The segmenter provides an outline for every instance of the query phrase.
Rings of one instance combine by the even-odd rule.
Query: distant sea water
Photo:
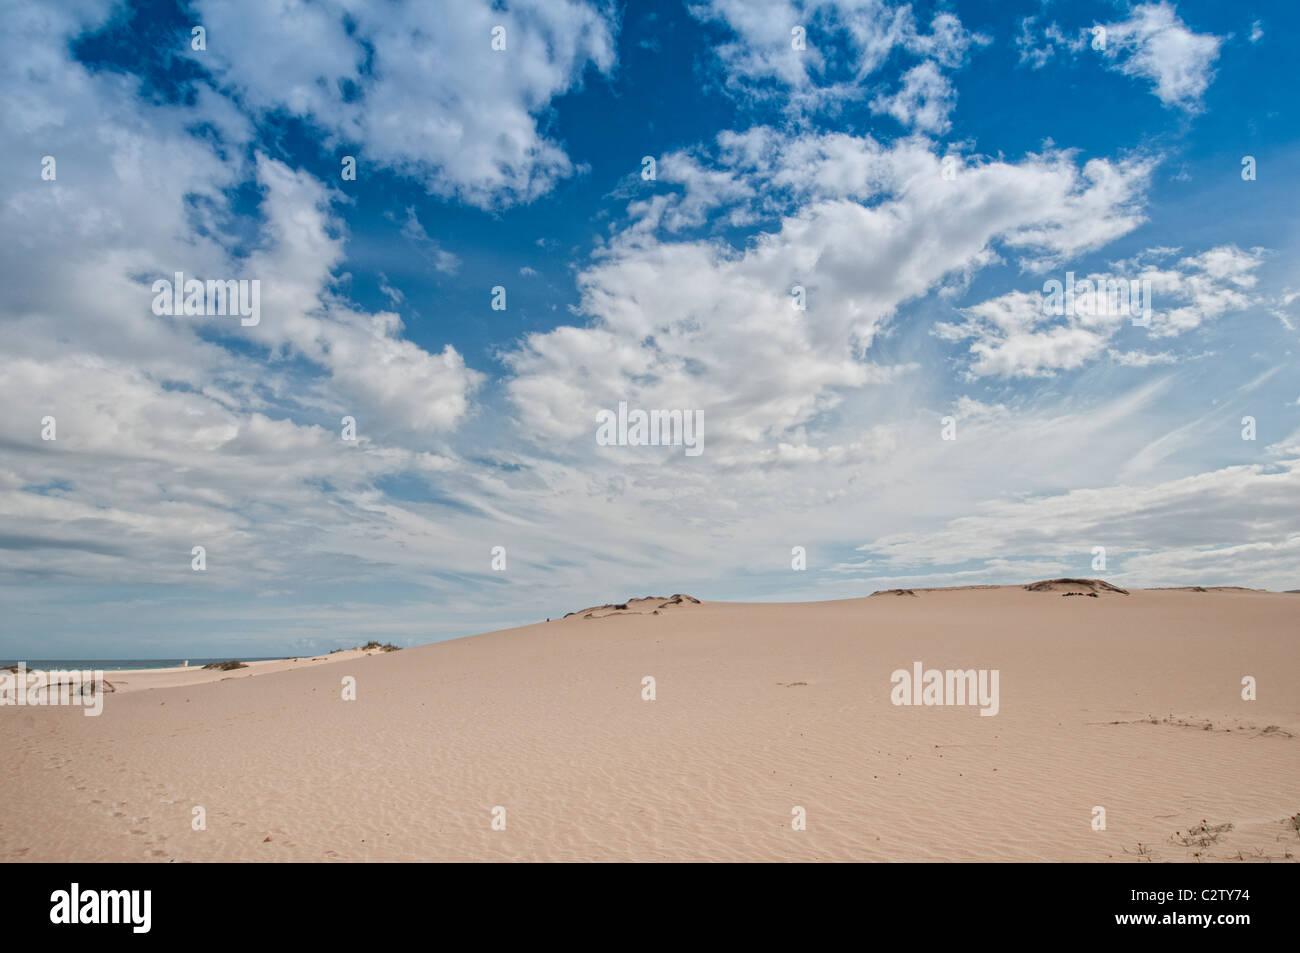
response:
[[[23,661],[27,669],[58,670],[103,670],[159,669],[182,666],[187,660],[182,658],[166,659],[51,659],[28,658],[0,660],[0,668],[17,665]],[[260,657],[234,656],[216,657],[192,657],[188,659],[189,667],[201,667],[206,664],[231,660],[247,662],[279,659],[284,656]]]

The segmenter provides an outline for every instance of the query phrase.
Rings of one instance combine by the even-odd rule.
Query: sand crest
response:
[[[641,599],[595,607],[561,620],[389,653],[258,663],[231,673],[119,673],[100,718],[58,708],[0,707],[7,766],[0,788],[0,857],[9,860],[900,860],[1281,861],[1300,855],[1300,679],[1300,600],[1289,594],[1236,590],[1114,590],[1054,579],[1051,586],[954,589],[816,603],[766,605]],[[995,718],[969,704],[895,705],[891,673],[922,670],[997,672],[1000,700]],[[1257,700],[1241,698],[1246,676],[1257,680]],[[1099,598],[1052,598],[1052,594],[1098,590]],[[355,701],[342,697],[353,678]]]

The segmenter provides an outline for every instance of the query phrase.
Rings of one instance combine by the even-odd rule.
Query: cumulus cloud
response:
[[[10,410],[0,423],[5,459],[0,471],[0,511],[12,533],[0,540],[0,563],[16,577],[192,583],[187,563],[191,545],[206,544],[223,570],[221,586],[292,571],[303,553],[329,554],[332,572],[366,561],[376,538],[403,529],[434,539],[440,532],[393,511],[379,521],[374,483],[397,474],[424,480],[456,469],[455,455],[429,451],[431,440],[461,424],[480,378],[450,345],[431,353],[406,340],[397,314],[359,310],[340,291],[346,232],[334,209],[336,194],[309,174],[249,149],[252,127],[220,96],[200,90],[189,105],[160,104],[140,95],[139,80],[124,72],[92,72],[69,58],[70,39],[108,23],[111,6],[76,8],[16,6],[0,46],[3,87],[0,128],[6,141],[37,139],[57,162],[55,180],[45,181],[26,150],[0,153],[10,195],[0,211],[0,227],[17,238],[4,257],[0,326],[8,343],[0,357],[0,398]],[[236,318],[154,314],[151,282],[179,271],[190,277],[260,281],[261,322],[244,328]],[[343,413],[357,417],[361,436],[354,446],[342,443],[337,427]],[[253,212],[236,212],[229,197],[241,185],[257,195]],[[40,439],[46,417],[55,419],[56,440]],[[337,530],[327,544],[319,534],[326,525]]]
[[[1172,338],[1233,311],[1241,311],[1264,301],[1253,292],[1264,256],[1262,248],[1244,251],[1234,246],[1219,246],[1170,264],[1163,263],[1178,253],[1170,249],[1154,249],[1129,261],[1116,263],[1112,273],[1094,273],[1077,278],[1078,293],[1070,299],[1058,298],[1055,309],[1046,284],[1042,293],[1014,291],[964,309],[962,321],[937,323],[935,334],[948,341],[970,341],[970,376],[1035,377],[1077,368],[1107,352],[1118,363],[1134,367],[1174,361],[1170,354],[1107,351],[1110,340],[1126,325],[1144,322],[1153,338]],[[1055,281],[1062,286],[1074,280],[1071,274]]]
[[[1222,40],[1212,34],[1195,34],[1180,18],[1171,2],[1137,4],[1127,20],[1107,24],[1105,59],[1123,74],[1150,80],[1154,85],[1154,93],[1166,106],[1175,106],[1191,111],[1196,110],[1213,76],[1213,68]]]
[[[929,144],[914,140],[897,141],[887,148],[871,137],[834,133],[788,135],[767,125],[740,131],[724,131],[717,136],[712,158],[703,150],[669,153],[660,163],[660,182],[681,189],[634,201],[628,210],[639,222],[632,232],[642,235],[648,227],[676,231],[702,224],[712,216],[729,224],[776,223],[793,208],[846,199],[864,205],[906,193],[935,211],[948,204],[982,200],[987,190],[1003,194],[1014,178],[1045,204],[1040,215],[1027,212],[1022,223],[1008,234],[1007,245],[1023,251],[1022,267],[1039,270],[1057,265],[1066,256],[1104,245],[1145,221],[1142,206],[1154,159],[1142,155],[1075,165],[1069,153],[1053,150],[1013,163],[949,154],[939,158]],[[931,186],[939,189],[937,198],[924,199]],[[952,176],[944,178],[944,159],[952,166]],[[996,206],[995,218],[1005,210]]]
[[[1195,33],[1179,16],[1173,4],[1164,0],[1158,3],[1141,3],[1132,7],[1126,20],[1077,28],[1071,34],[1054,22],[1040,28],[1036,15],[1022,18],[1015,41],[1020,63],[1034,70],[1042,69],[1060,51],[1063,56],[1075,57],[1085,50],[1095,51],[1107,68],[1151,82],[1154,94],[1167,106],[1180,108],[1188,112],[1199,111],[1204,94],[1213,78],[1213,68],[1223,41],[1219,36]]]
[[[890,115],[903,125],[928,133],[936,134],[946,132],[951,126],[949,115],[955,105],[955,92],[951,83],[940,71],[933,61],[927,60],[904,73],[900,88],[891,96],[879,96],[871,102],[872,111]]]
[[[744,207],[782,194],[802,201],[741,249],[719,241],[673,239],[673,212],[706,204],[691,191],[708,177],[683,177],[686,193],[633,204],[634,220],[578,278],[582,311],[592,323],[530,335],[506,359],[512,373],[507,390],[526,432],[545,439],[572,439],[589,433],[594,413],[625,398],[637,406],[705,408],[711,441],[724,452],[738,452],[736,445],[782,440],[787,433],[838,405],[845,391],[878,382],[891,370],[869,361],[871,347],[903,303],[923,297],[953,275],[981,269],[999,257],[996,248],[1016,249],[1035,261],[1056,259],[1123,234],[1142,220],[1136,208],[1149,174],[1149,163],[1091,161],[1081,168],[1063,154],[1027,157],[1023,162],[972,161],[951,181],[942,176],[941,158],[920,141],[900,141],[886,148],[873,140],[840,135],[785,138],[764,129],[722,138],[717,166],[747,185],[730,191]],[[796,310],[796,287],[804,290],[807,311]]]
[[[1047,323],[1042,296],[1036,293],[1011,292],[966,309],[964,324],[939,323],[935,332],[944,339],[957,341],[974,338],[969,350],[975,359],[970,370],[971,375],[1036,376],[1055,371],[1078,367],[1104,350],[1107,338],[1104,334],[1083,326],[1077,321],[1045,327],[1039,326]]]
[[[1107,485],[1133,459],[1143,475],[1204,436],[1169,420],[1174,339],[1260,299],[1259,249],[1154,250],[1121,268],[1153,282],[1157,311],[1146,347],[1122,350],[1107,321],[1042,322],[1019,292],[991,298],[961,313],[975,379],[953,381],[929,331],[933,317],[999,263],[1041,274],[1131,233],[1145,221],[1150,155],[1088,159],[1052,147],[1014,159],[935,149],[952,111],[943,87],[981,41],[947,13],[918,28],[909,11],[862,3],[715,3],[696,11],[733,44],[719,53],[741,99],[771,90],[809,107],[875,103],[916,134],[886,144],[867,135],[813,132],[812,120],[734,130],[660,156],[658,181],[621,188],[629,203],[588,260],[555,262],[546,275],[574,274],[580,299],[568,324],[529,332],[497,353],[508,372],[497,389],[427,327],[417,346],[403,325],[405,296],[380,273],[378,311],[350,298],[346,200],[257,132],[286,113],[306,120],[326,146],[413,178],[439,196],[494,209],[537,196],[575,168],[545,129],[549,103],[596,70],[613,69],[612,19],[588,4],[476,4],[456,23],[431,22],[427,7],[385,5],[387,21],[344,4],[258,5],[246,48],[233,49],[227,8],[200,3],[210,49],[192,57],[204,73],[176,103],[152,96],[129,72],[87,69],[70,58],[72,39],[107,22],[113,6],[15,6],[0,42],[0,127],[7,141],[39,142],[59,159],[58,181],[40,181],[29,149],[0,152],[9,189],[0,222],[10,240],[3,266],[0,447],[0,565],[7,579],[81,595],[109,583],[121,599],[96,601],[95,619],[0,585],[0,607],[14,632],[44,634],[57,624],[173,631],[178,605],[190,625],[352,640],[357,629],[415,640],[492,628],[627,594],[627,581],[745,599],[768,566],[781,572],[771,592],[824,584],[831,595],[860,594],[861,569],[788,581],[789,539],[825,547],[885,541],[870,559],[890,572],[1023,574],[1070,565],[1073,543],[995,536],[984,561],[961,536],[988,531],[956,520],[1007,513],[1023,527],[1049,510],[1041,487],[1086,486],[1112,501],[1128,490]],[[705,456],[593,445],[595,411],[618,404],[705,410]],[[261,323],[153,315],[149,282],[175,273],[260,279]],[[1100,360],[1147,370],[1141,387],[1065,415],[1051,385],[1003,385]],[[394,240],[412,242],[439,276],[459,273],[458,247],[404,200],[391,221]],[[1171,578],[1203,557],[1179,542],[1128,546],[1125,565]],[[1297,444],[1294,432],[1236,485],[1242,495],[1277,487]],[[1225,535],[1223,547],[1292,562],[1285,525],[1255,541]],[[788,60],[790,13],[808,26],[808,56]],[[952,539],[976,569],[924,563]],[[508,58],[483,62],[497,17],[507,26]],[[509,547],[510,574],[489,572],[487,547]],[[208,546],[209,574],[189,571],[192,545]],[[961,439],[940,441],[939,420],[956,415]],[[357,418],[358,441],[339,439],[343,414]],[[38,437],[44,415],[58,418],[58,441]],[[833,55],[824,37],[847,38],[849,57]],[[900,75],[877,75],[892,56]]]
[[[280,3],[238,5],[202,0],[195,7],[210,36],[208,49],[192,56],[244,105],[256,112],[284,111],[307,120],[327,133],[332,148],[423,181],[432,193],[487,207],[530,201],[575,171],[561,145],[543,135],[538,122],[553,98],[579,86],[588,67],[604,73],[613,69],[615,24],[604,8],[579,0],[516,0],[505,7],[487,0],[458,2],[453,16],[436,4],[414,2],[364,5],[332,0],[314,4]],[[505,50],[493,50],[493,30],[504,27]]]

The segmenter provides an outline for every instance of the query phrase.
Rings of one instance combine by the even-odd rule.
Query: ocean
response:
[[[182,658],[161,659],[50,659],[29,658],[0,660],[0,668],[17,665],[21,661],[30,669],[78,671],[146,669],[157,669],[182,666],[187,660]],[[245,662],[271,660],[285,657],[281,656],[263,657],[224,656],[220,657],[192,657],[188,659],[189,667],[201,667],[206,664],[236,659]]]

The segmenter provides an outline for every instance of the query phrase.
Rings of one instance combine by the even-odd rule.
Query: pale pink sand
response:
[[[0,858],[31,860],[1073,860],[1294,859],[1300,838],[1285,821],[1300,808],[1300,595],[1239,591],[1154,591],[1063,598],[1059,591],[1028,592],[1018,587],[933,591],[810,604],[691,604],[563,620],[386,654],[228,673],[241,677],[110,694],[98,719],[74,709],[0,707],[0,737],[8,760],[0,789]],[[932,668],[999,668],[1001,713],[982,718],[975,708],[894,707],[889,674],[918,660]],[[1184,847],[1174,835],[1203,820],[1234,827],[1209,847]],[[1258,678],[1258,701],[1239,698],[1244,674]],[[358,701],[340,700],[340,679],[356,676]],[[1107,831],[1091,830],[1093,806],[1107,809]],[[641,700],[641,679],[657,679],[657,701]],[[190,829],[195,805],[206,807],[207,831]],[[491,810],[506,808],[506,831],[491,830]],[[795,805],[807,810],[807,830],[790,828]]]
[[[205,669],[200,665],[152,669],[106,671],[104,676],[116,694],[151,689],[191,686],[228,679],[244,678],[341,661],[349,661],[365,655],[382,654],[377,650],[363,651],[355,648],[324,655],[246,662],[245,668],[226,671]]]

